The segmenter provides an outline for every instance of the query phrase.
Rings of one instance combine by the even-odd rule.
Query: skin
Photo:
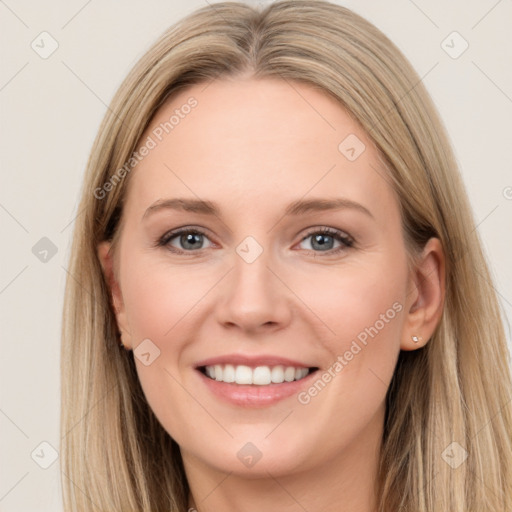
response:
[[[139,163],[130,178],[119,243],[113,254],[107,241],[97,248],[111,290],[118,324],[126,348],[135,349],[147,337],[160,349],[160,356],[148,367],[135,357],[139,378],[148,402],[165,429],[179,443],[191,491],[190,504],[200,511],[334,511],[373,512],[377,504],[374,490],[385,409],[384,400],[400,350],[415,350],[427,343],[440,319],[444,297],[444,258],[438,239],[428,241],[414,270],[409,270],[397,198],[379,166],[376,150],[365,133],[334,99],[305,84],[241,76],[193,86],[162,106],[141,140],[193,96],[199,104]],[[207,390],[194,367],[201,359],[230,353],[279,355],[305,361],[326,371],[366,327],[372,326],[396,302],[402,308],[306,406],[293,396],[268,407],[247,409],[222,402]],[[285,206],[298,199],[341,197],[355,201],[370,210],[371,216],[352,208],[311,212],[296,216],[284,215]],[[143,215],[158,200],[179,197],[208,200],[218,203],[220,216],[165,209]],[[178,235],[168,245],[188,252],[180,255],[154,243],[168,231],[185,226],[201,227],[207,234],[191,250]],[[328,238],[327,250],[314,245],[314,228],[329,227],[350,235],[356,243],[335,254],[331,253],[342,243]],[[355,161],[349,161],[337,148],[348,134],[355,134],[367,147]],[[261,255],[250,265],[236,253],[236,247],[249,235],[264,249]],[[236,455],[250,441],[263,453],[256,465],[247,468]],[[420,342],[413,342],[412,335],[422,336]]]

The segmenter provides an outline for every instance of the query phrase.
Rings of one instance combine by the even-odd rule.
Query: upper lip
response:
[[[237,365],[245,365],[250,367],[265,366],[276,366],[280,365],[285,366],[289,366],[301,368],[312,368],[316,366],[310,364],[274,355],[254,355],[232,354],[228,354],[202,360],[195,365],[198,368],[208,366],[228,364]]]

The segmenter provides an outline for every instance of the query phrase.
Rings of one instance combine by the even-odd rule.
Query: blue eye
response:
[[[340,231],[330,228],[321,228],[310,232],[307,236],[302,239],[303,242],[311,238],[310,247],[312,248],[306,250],[331,254],[337,253],[353,246],[354,242],[352,238]],[[338,247],[334,248],[335,241],[340,244]]]
[[[199,251],[205,248],[203,245],[204,240],[207,239],[206,234],[197,229],[180,229],[167,233],[159,240],[158,245],[168,247],[173,252],[181,253],[186,252],[192,252]],[[175,239],[179,243],[181,247],[177,247],[172,243]]]
[[[205,233],[197,228],[183,228],[168,232],[159,239],[155,245],[165,247],[175,253],[180,254],[200,252],[204,249],[213,245]],[[301,239],[301,244],[311,238],[310,248],[306,248],[305,251],[316,253],[324,253],[327,255],[332,255],[347,249],[354,245],[354,240],[348,235],[336,229],[324,227],[311,230],[308,235]],[[204,241],[208,241],[209,246],[204,246]],[[334,247],[337,242],[339,245]]]

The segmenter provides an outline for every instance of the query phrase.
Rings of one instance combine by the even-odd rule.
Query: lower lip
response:
[[[224,400],[235,405],[245,407],[264,407],[269,406],[298,393],[308,384],[317,371],[312,372],[299,381],[285,382],[279,384],[259,385],[242,385],[234,383],[227,383],[214,380],[203,374],[200,370],[196,370],[199,374],[205,384],[212,393]]]

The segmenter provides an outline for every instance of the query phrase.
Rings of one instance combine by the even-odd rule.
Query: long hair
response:
[[[216,3],[196,11],[166,31],[132,69],[116,93],[100,127],[89,158],[75,227],[66,287],[62,337],[61,456],[65,511],[186,511],[189,491],[178,446],[153,415],[139,383],[132,354],[119,347],[119,336],[108,287],[96,251],[100,241],[117,239],[130,172],[118,173],[130,158],[159,106],[176,91],[221,77],[245,74],[311,84],[333,96],[366,131],[375,144],[398,197],[408,253],[417,253],[431,236],[439,237],[446,256],[446,294],[442,318],[430,341],[420,350],[401,352],[388,393],[378,483],[379,511],[443,512],[512,511],[512,445],[511,380],[502,316],[463,184],[445,129],[421,80],[399,49],[377,28],[348,9],[320,0],[277,1],[259,10],[242,3]],[[454,456],[464,462],[455,467]]]

